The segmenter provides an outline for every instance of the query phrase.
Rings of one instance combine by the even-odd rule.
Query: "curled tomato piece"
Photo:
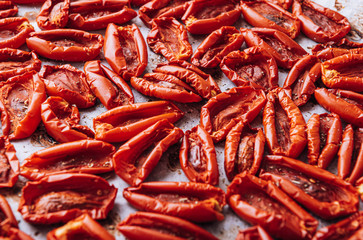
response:
[[[139,11],[139,15],[140,19],[144,22],[147,27],[151,28],[153,19],[163,17],[172,17],[176,19],[180,19],[183,15],[185,12],[191,1],[189,0],[152,0],[147,3],[141,7],[140,7]]]
[[[211,76],[211,75],[205,73],[198,68],[191,64],[185,61],[174,61],[167,63],[163,64],[159,64],[152,72],[171,75],[190,85],[201,97],[208,99],[215,96],[221,92],[220,88]]]
[[[261,128],[258,129],[252,128],[245,122],[241,121],[234,126],[228,134],[226,138],[225,149],[225,159],[224,166],[227,177],[229,181],[232,181],[235,176],[240,173],[247,171],[252,175],[256,174],[260,167],[264,151],[265,141],[265,137]]]
[[[0,48],[14,48],[14,49],[18,48],[24,44],[26,40],[29,36],[34,30],[33,26],[29,23],[28,19],[24,17],[14,17],[12,18],[8,18],[0,19]]]
[[[117,193],[117,189],[101,177],[89,174],[57,174],[42,178],[40,181],[27,182],[26,186],[23,188],[18,210],[26,221],[36,224],[50,224],[62,222],[66,222],[85,213],[89,214],[94,219],[105,219],[108,213],[112,209]]]
[[[21,175],[31,180],[39,180],[44,177],[60,173],[84,173],[97,174],[111,171],[113,170],[112,157],[115,152],[115,147],[112,145],[101,141],[93,140],[79,140],[81,141],[76,141],[57,145],[37,151],[24,160],[21,167]]]
[[[278,87],[278,68],[276,62],[272,56],[268,53],[259,47],[253,47],[240,51],[233,51],[223,58],[221,65],[221,69],[230,80],[234,82],[238,86],[250,86],[256,88],[262,88],[266,91],[272,90],[274,88]]]
[[[315,99],[317,100],[319,104],[329,111],[333,112],[339,115],[343,119],[348,122],[359,127],[363,127],[363,95],[355,92],[345,90],[333,89],[317,88],[314,92]]]
[[[195,90],[178,78],[171,75],[160,73],[147,73],[141,78],[132,77],[130,82],[133,87],[138,91],[147,96],[155,97],[166,100],[170,100],[178,102],[186,103],[193,102],[199,102],[203,99],[193,91]]]
[[[8,227],[3,227],[1,232],[0,235],[2,239],[20,240],[33,240],[33,238],[21,231],[17,228],[13,227],[7,228]]]
[[[92,93],[87,83],[85,74],[81,71],[74,67],[68,64],[59,66],[44,65],[43,68],[39,74],[41,79],[43,80],[46,87],[47,94],[51,96],[60,96],[68,102],[76,105],[80,108],[88,108],[94,105],[96,98]]]
[[[297,17],[296,17],[286,10],[278,5],[275,4],[268,0],[258,0],[256,1],[241,1],[241,10],[245,20],[250,24],[255,27],[259,27],[276,29],[286,34],[293,39],[299,35],[300,31],[300,22]]]
[[[0,18],[4,18],[11,17],[17,14],[18,12],[18,7],[11,1],[0,1]]]
[[[348,38],[344,38],[337,42],[335,42],[331,41],[323,44],[318,44],[316,45],[311,49],[313,54],[315,54],[320,60],[325,61],[342,55],[351,53],[352,54],[363,54],[363,43],[353,42],[347,39]]]
[[[29,137],[36,129],[41,120],[41,104],[46,98],[45,88],[44,84],[40,79],[38,75],[35,71],[31,71],[22,75],[12,77],[5,82],[0,82],[0,104],[2,128],[3,134],[9,136],[10,140],[20,139]]]
[[[268,2],[270,2],[279,6],[285,9],[285,10],[289,10],[292,4],[293,0],[268,0]]]
[[[8,225],[9,227],[18,228],[18,223],[13,213],[11,208],[6,199],[4,196],[0,195],[0,212],[1,216],[0,221],[0,225],[1,227],[0,236],[3,236],[4,233],[2,232],[6,229],[4,227]]]
[[[303,105],[307,103],[311,96],[314,92],[315,88],[315,83],[321,76],[321,65],[317,57],[313,55],[306,55],[298,61],[296,63],[292,68],[286,78],[283,88],[288,90],[290,97],[298,107]]]
[[[93,93],[101,102],[108,110],[119,106],[126,105],[134,103],[134,97],[130,87],[128,85],[120,76],[105,66],[98,60],[96,61],[90,61],[85,63],[84,68],[85,73],[87,81],[90,86],[90,88]]]
[[[5,187],[13,187],[15,184],[18,178],[19,172],[19,161],[16,155],[16,151],[14,147],[9,141],[9,139],[5,136],[0,136],[0,188]],[[0,208],[2,205],[0,201],[0,203]]]
[[[123,195],[126,200],[137,209],[160,213],[185,219],[189,221],[198,222],[208,222],[216,220],[222,221],[225,218],[221,212],[225,202],[225,195],[222,189],[214,187],[208,184],[191,182],[149,182],[140,184],[138,187],[129,187],[124,189]]]
[[[14,76],[23,74],[29,72],[33,70],[38,72],[41,67],[41,62],[37,56],[34,52],[28,52],[16,49],[6,48],[0,48],[0,80],[2,81]]]
[[[244,41],[243,37],[240,33],[235,27],[231,26],[224,26],[212,32],[208,37],[206,37],[203,41],[198,47],[191,58],[191,62],[198,67],[209,68],[213,68],[217,67],[222,60],[224,56],[233,51],[239,49]]]
[[[68,240],[77,239],[82,239],[105,240],[115,240],[115,237],[113,236],[96,221],[91,218],[88,214],[84,214],[70,221],[66,224],[49,232],[47,235],[47,240],[57,240],[70,239]]]
[[[102,35],[98,34],[92,34],[80,30],[66,29],[57,29],[51,30],[31,33],[29,38],[26,39],[27,47],[40,55],[47,58],[55,60],[76,62],[79,61],[87,61],[92,60],[97,57],[101,50],[103,45],[103,39]]]
[[[147,38],[147,42],[149,46],[154,52],[158,54],[162,54],[168,61],[179,60],[187,60],[191,56],[193,51],[192,47],[189,42],[187,32],[183,25],[173,18],[169,17],[160,17],[162,18],[157,18],[152,21],[152,28],[148,34]]]
[[[264,163],[260,175],[260,177],[266,180],[271,180],[292,198],[317,215],[325,219],[332,219],[351,214],[359,210],[359,201],[357,192],[353,186],[337,177],[337,176],[329,172],[304,163],[298,160],[281,156],[265,156]]]
[[[325,85],[330,88],[336,88],[354,91],[359,92],[363,92],[363,73],[362,69],[363,61],[363,54],[347,54],[331,59],[321,64],[322,80]]]
[[[172,123],[173,123],[180,119],[184,114],[179,108],[170,102],[166,101],[153,101],[155,102],[138,103],[114,108],[98,116],[93,119],[93,124],[96,134],[94,138],[108,142],[117,142],[126,141],[157,122],[162,119],[167,119]]]
[[[187,221],[180,218],[175,217],[162,214],[143,212],[138,212],[131,214],[125,219],[117,225],[117,229],[128,239],[133,240],[139,240],[146,236],[147,236],[151,239],[166,240],[178,240],[183,239],[206,240],[216,240],[218,239],[202,228],[192,223]]]
[[[326,169],[335,156],[339,149],[339,145],[341,140],[342,134],[342,126],[341,121],[339,115],[333,113],[329,114],[325,113],[326,114],[313,114],[307,123],[307,127],[308,151],[308,160],[310,165],[316,165],[320,168]]]
[[[361,211],[349,217],[334,224],[325,227],[320,229],[316,233],[313,238],[313,240],[338,240],[345,239],[354,240],[358,240],[362,238],[363,218],[363,211]]]
[[[13,3],[18,4],[36,4],[43,3],[46,1],[44,0],[11,0]]]
[[[123,0],[119,1],[117,0],[94,0],[90,1],[72,1],[70,5],[70,10],[68,23],[67,27],[85,30],[95,30],[102,29],[106,28],[109,23],[120,24],[120,25],[129,21],[137,16],[137,14],[134,10],[129,7],[129,0]]]
[[[308,0],[293,0],[292,10],[293,14],[301,21],[302,29],[303,33],[311,39],[315,41],[320,42],[336,41],[342,38],[349,32],[351,28],[348,19],[342,15],[337,12],[330,9],[324,7],[312,1]]]
[[[259,226],[255,226],[242,230],[242,231],[240,230],[235,240],[257,239],[260,240],[273,240],[271,236],[260,226],[258,225]]]
[[[241,11],[240,13],[239,5],[236,1],[214,0],[213,1],[207,0],[196,0],[191,2],[182,18],[182,20],[185,24],[188,31],[193,34],[209,34],[223,26],[233,25],[240,17]]]
[[[251,122],[258,114],[264,106],[266,102],[266,96],[263,90],[259,89],[256,90],[251,87],[237,87],[225,92],[221,93],[211,99],[202,107],[201,112],[200,124],[212,137],[214,142],[218,142],[224,139],[230,130],[240,121]]]
[[[48,98],[41,106],[41,117],[44,125],[48,134],[57,141],[61,143],[70,142],[83,139],[92,138],[94,137],[94,132],[86,126],[79,125],[80,115],[77,107],[70,104],[61,97],[54,96]]]
[[[288,240],[295,239],[311,239],[318,225],[318,221],[314,218],[298,205],[286,194],[271,182],[266,181],[249,174],[246,171],[241,174],[237,175],[227,189],[227,202],[234,212],[243,219],[253,224],[258,224],[262,227],[269,233],[275,237]]]
[[[216,153],[214,145],[213,140],[209,134],[205,130],[205,129],[198,125],[190,130],[186,131],[183,140],[182,144],[180,148],[179,157],[181,166],[183,171],[189,180],[193,182],[198,182],[207,183],[213,185],[218,185],[219,179],[219,171],[218,169]]]
[[[172,145],[178,142],[183,135],[183,131],[179,128],[175,127],[167,120],[161,120],[141,132],[123,144],[113,156],[113,162],[116,174],[126,182],[132,186],[136,186],[143,182],[155,167],[166,150]]]
[[[130,80],[131,76],[138,76],[142,74],[145,69],[147,65],[148,61],[147,49],[145,41],[138,27],[134,24],[122,27],[119,27],[112,23],[107,26],[105,37],[105,42],[104,51],[106,60],[114,71],[126,80]]]
[[[40,29],[47,30],[59,28],[63,28],[67,25],[69,13],[70,0],[46,0],[42,6],[37,16],[36,21]]]
[[[249,47],[258,46],[262,48],[275,58],[278,66],[284,68],[290,69],[297,61],[308,53],[297,43],[284,33],[274,29],[262,28],[254,28],[252,29],[241,29],[242,34],[244,37],[245,41]]]
[[[270,91],[267,97],[267,102],[263,112],[263,124],[265,131],[267,143],[271,153],[275,155],[282,155],[295,158],[298,157],[305,147],[307,140],[305,131],[306,125],[304,118],[300,110],[287,95],[284,89],[280,88]]]

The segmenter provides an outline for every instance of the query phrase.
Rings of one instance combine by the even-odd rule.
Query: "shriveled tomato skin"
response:
[[[0,19],[0,25],[1,29],[6,29],[10,31],[9,36],[0,41],[0,48],[12,48],[16,49],[22,46],[26,41],[26,40],[29,36],[34,30],[33,26],[29,23],[28,19],[24,17],[10,17],[12,18],[8,18]],[[11,32],[14,32],[15,34],[11,34]]]

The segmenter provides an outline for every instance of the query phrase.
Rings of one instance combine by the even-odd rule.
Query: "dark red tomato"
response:
[[[87,61],[92,60],[97,57],[101,50],[103,45],[103,39],[102,35],[98,34],[92,34],[80,30],[66,29],[57,29],[51,30],[31,33],[29,38],[26,39],[27,47],[40,55],[47,58],[55,60],[76,62],[79,61]]]
[[[130,2],[132,5],[140,7],[141,6],[153,0],[130,0]]]
[[[317,55],[320,59],[324,61],[342,55],[349,53],[349,52],[355,54],[359,53],[362,54],[363,43],[354,42],[347,39],[348,38],[344,38],[337,42],[332,41],[322,44],[318,44],[316,45],[311,49],[313,54]]]
[[[232,25],[240,18],[241,13],[237,1],[213,0],[195,0],[190,3],[184,15],[183,14],[182,20],[185,24],[188,31],[193,34],[209,34],[223,26],[227,26]]]
[[[9,139],[5,136],[0,136],[0,187],[13,187],[17,181],[18,180],[19,170],[19,161],[16,155],[16,151],[14,147],[9,141]],[[0,201],[0,206],[2,206],[1,202]],[[0,222],[2,222],[1,218]]]
[[[72,219],[81,215],[87,213],[94,219],[106,219],[108,212],[112,209],[117,193],[117,189],[101,177],[89,174],[58,174],[42,178],[40,181],[27,182],[26,186],[23,188],[18,210],[26,221],[35,224],[51,224],[63,222],[67,222]]]
[[[192,47],[189,42],[188,37],[187,31],[183,25],[173,18],[169,17],[164,17],[160,18],[157,18],[152,21],[152,28],[148,34],[147,38],[147,42],[149,46],[155,53],[162,54],[168,61],[179,60],[185,60],[189,59],[193,52]]]
[[[266,0],[268,1],[275,4],[280,6],[284,8],[285,10],[289,10],[292,4],[293,0]]]
[[[308,0],[300,1],[302,0],[294,0],[292,7],[292,11],[295,16],[298,17],[301,22],[302,28],[303,33],[310,38],[315,41],[324,43],[330,41],[336,41],[342,38],[349,32],[351,28],[348,19],[343,16],[337,12],[330,9],[324,7],[312,1]]]
[[[11,1],[0,1],[0,18],[4,18],[11,17],[17,14],[18,12],[18,7]]]
[[[261,226],[257,225],[243,230],[240,230],[235,240],[274,240],[270,236]]]
[[[230,130],[240,121],[251,122],[258,114],[264,106],[266,102],[266,96],[263,90],[257,90],[251,87],[237,87],[225,92],[221,93],[209,100],[201,109],[200,124],[212,137],[214,142],[218,142],[224,139]]]
[[[40,29],[47,30],[59,28],[64,28],[66,25],[68,21],[69,12],[70,0],[46,0],[44,3],[37,16],[36,21]]]
[[[351,174],[350,175],[348,179],[346,179],[348,182],[354,185],[357,185],[359,180],[363,175],[363,128],[357,128],[354,132],[354,134],[350,141],[354,141],[354,144],[351,144],[346,150],[343,146],[345,138],[344,140],[343,138],[342,148],[340,152],[340,157],[344,156],[345,159],[343,159],[345,168],[348,168],[347,170],[348,171],[350,170],[349,167],[351,167]],[[338,163],[343,161],[339,157]],[[343,152],[341,151],[347,150],[347,152]],[[340,167],[339,164],[338,167]]]
[[[212,32],[208,37],[206,37],[203,41],[198,47],[191,58],[191,63],[198,67],[208,68],[212,68],[217,67],[222,60],[224,56],[231,52],[240,49],[243,42],[243,37],[240,33],[235,27],[231,26],[224,26]]]
[[[241,1],[240,7],[245,20],[250,24],[255,27],[271,28],[276,29],[286,34],[290,37],[294,39],[299,35],[300,31],[300,22],[297,17],[296,17],[286,10],[278,5],[274,4],[267,0],[258,0],[254,1]]]
[[[70,10],[68,23],[67,27],[85,30],[95,30],[102,29],[106,28],[109,23],[119,24],[120,25],[126,23],[138,15],[134,10],[130,8],[128,0],[94,0],[90,1],[72,1],[70,5]]]
[[[8,18],[0,19],[0,48],[16,48],[14,49],[21,47],[29,36],[31,32],[35,31],[34,30],[33,26],[29,23],[28,19],[24,17],[14,17],[12,18]]]
[[[80,125],[79,126],[80,116],[78,109],[75,105],[70,104],[62,98],[56,96],[52,96],[42,103],[41,108],[41,115],[42,121],[45,127],[48,134],[57,141],[61,143],[70,142],[78,140],[90,138],[94,138],[94,132],[86,126]]]
[[[81,71],[71,65],[67,64],[68,65],[54,66],[48,65],[44,65],[43,68],[39,74],[40,78],[44,81],[46,87],[46,91],[48,95],[53,96],[59,96],[61,97],[71,104],[75,104],[80,108],[88,108],[94,105],[96,98],[92,93],[87,83],[85,74]]]
[[[278,66],[280,67],[289,69],[292,68],[295,63],[304,56],[308,54],[302,47],[285,34],[279,31],[274,29],[262,28],[253,28],[251,29],[241,29],[242,34],[244,37],[245,41],[249,47],[258,46],[262,48],[275,58]]]
[[[148,62],[148,56],[146,44],[144,39],[138,27],[134,24],[126,26],[118,26],[112,23],[107,26],[105,36],[105,40],[104,51],[105,57],[112,69],[124,79],[128,81],[133,76],[138,76],[142,74],[146,67]]]
[[[261,88],[267,91],[271,90],[274,88],[278,87],[278,68],[276,62],[272,56],[268,53],[259,47],[253,47],[240,51],[234,51],[225,56],[220,66],[225,75],[238,86],[250,86],[256,88]]]
[[[0,98],[1,120],[3,134],[9,136],[9,140],[22,139],[28,137],[35,131],[41,120],[41,104],[46,98],[45,87],[43,81],[41,81],[38,75],[35,71],[32,71],[21,75],[10,78],[5,82],[0,82]]]
[[[299,107],[307,103],[311,96],[314,92],[315,88],[315,83],[321,76],[321,65],[316,56],[312,55],[307,55],[298,61],[296,63],[292,68],[286,78],[283,88],[289,91],[290,98],[294,101],[295,104]]]
[[[28,52],[16,49],[6,48],[0,48],[0,80],[2,81],[6,80],[11,77],[25,73],[33,70],[38,72],[41,67],[41,62],[37,56],[34,52]]]

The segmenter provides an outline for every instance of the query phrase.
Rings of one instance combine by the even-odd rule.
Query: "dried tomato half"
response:
[[[6,199],[4,196],[0,195],[0,216],[1,214],[0,223],[1,228],[2,226],[0,233],[0,236],[3,236],[3,230],[6,230],[2,227],[5,227],[7,225],[10,227],[18,228],[18,223],[13,213],[11,208]]]
[[[336,41],[342,38],[349,32],[351,28],[348,19],[342,15],[337,12],[330,9],[324,7],[312,1],[308,0],[297,0],[293,1],[292,10],[293,14],[301,21],[302,29],[303,33],[311,39],[315,41],[320,42]]]
[[[62,98],[56,96],[52,96],[42,103],[41,108],[41,115],[42,121],[45,127],[48,134],[57,141],[61,143],[70,142],[78,140],[90,138],[94,138],[94,132],[86,126],[79,125],[80,115],[77,107],[70,104]]]
[[[321,65],[317,57],[313,55],[306,55],[298,61],[296,63],[292,68],[289,73],[285,80],[283,88],[288,90],[290,97],[298,107],[303,105],[307,103],[311,96],[314,92],[315,88],[315,83],[321,76]]]
[[[0,18],[4,18],[11,17],[17,14],[18,12],[18,7],[11,1],[0,1]]]
[[[234,126],[228,134],[226,138],[225,149],[225,159],[224,166],[227,178],[230,182],[237,174],[242,172],[247,171],[252,175],[256,174],[260,167],[264,151],[265,141],[265,137],[262,128],[256,129],[257,128],[252,128],[246,123],[240,121]]]
[[[134,97],[131,89],[127,83],[117,74],[108,68],[104,65],[98,60],[94,61],[90,61],[85,63],[84,68],[86,78],[92,92],[101,102],[108,110],[119,106],[126,105],[134,103]]]
[[[29,72],[33,70],[38,72],[41,67],[41,62],[37,56],[34,52],[28,52],[16,49],[6,48],[0,48],[0,80],[2,81],[6,80],[11,77]]]
[[[70,0],[46,0],[42,6],[37,16],[36,21],[40,29],[47,30],[60,28],[64,28],[67,25],[69,13]]]
[[[274,29],[262,28],[254,28],[250,29],[241,29],[242,34],[244,37],[245,41],[249,47],[258,46],[262,48],[275,58],[278,66],[280,67],[289,69],[292,68],[295,63],[304,56],[308,54],[301,46],[284,33]]]
[[[102,29],[106,28],[109,23],[120,24],[120,25],[125,23],[136,17],[137,15],[136,11],[135,11],[129,7],[129,0],[94,0],[90,1],[72,1],[70,5],[70,10],[68,23],[67,27],[85,30],[95,30]]]
[[[155,73],[160,73],[164,74],[171,75],[177,78],[191,86],[200,96],[206,99],[210,99],[210,98],[215,96],[221,92],[219,87],[211,75],[205,73],[195,66],[191,64],[186,61],[171,61],[173,62],[163,63],[158,65],[153,71]]]
[[[29,23],[28,19],[24,17],[14,17],[12,18],[8,18],[0,19],[0,48],[14,48],[14,49],[18,48],[23,45],[28,37],[29,37],[30,33],[34,31],[34,30],[33,26]]]
[[[354,91],[359,92],[363,92],[363,73],[362,69],[363,61],[363,54],[346,54],[329,60],[321,64],[322,80],[325,85],[330,88],[336,88]]]
[[[183,171],[189,180],[193,182],[198,182],[207,183],[213,185],[218,185],[219,179],[219,173],[217,161],[216,153],[214,145],[213,140],[209,134],[201,126],[197,125],[197,126],[185,132],[182,144],[180,148],[179,157],[181,166]]]
[[[240,17],[241,12],[237,1],[213,0],[214,1],[206,0],[196,0],[191,2],[186,10],[185,14],[183,15],[182,20],[185,24],[188,31],[193,34],[209,34],[223,26],[233,25]]]
[[[363,127],[363,95],[355,92],[345,90],[333,89],[317,88],[314,92],[315,99],[317,100],[319,104],[329,111],[333,112],[339,115],[343,119],[348,122],[359,127]]]
[[[117,225],[117,229],[128,239],[133,240],[140,240],[146,236],[151,239],[166,240],[178,240],[182,239],[205,240],[216,240],[218,239],[202,228],[188,221],[175,217],[162,214],[143,212],[137,212],[132,214],[131,214],[125,219]]]
[[[216,220],[222,221],[225,218],[221,212],[225,202],[225,195],[222,189],[214,187],[208,184],[191,182],[150,182],[140,184],[138,187],[129,187],[124,189],[123,195],[126,200],[137,209],[142,210],[165,214],[171,216],[179,217],[194,222],[208,222]]]
[[[341,121],[339,115],[333,113],[329,114],[325,113],[326,114],[313,114],[307,123],[307,130],[306,128],[308,143],[308,160],[310,165],[316,165],[320,168],[326,169],[337,153],[339,149],[339,145],[342,137],[342,126]]]
[[[361,239],[363,234],[362,230],[363,226],[363,211],[360,211],[360,212],[353,215],[343,220],[320,229],[316,233],[313,238],[313,240],[343,240],[341,239],[357,240]]]
[[[13,187],[15,184],[18,178],[19,172],[19,161],[16,155],[16,151],[14,147],[9,141],[9,139],[5,136],[0,136],[0,170],[1,168],[0,175],[0,188],[3,187]],[[0,206],[2,206],[1,202],[0,201]],[[0,222],[2,221],[0,218]]]
[[[161,120],[141,132],[129,140],[120,147],[114,155],[112,160],[114,165],[116,174],[126,182],[132,186],[136,186],[143,182],[155,167],[166,150],[172,145],[178,142],[183,135],[183,131],[179,128],[175,127],[167,120]]]
[[[267,102],[263,112],[263,124],[266,136],[267,144],[271,153],[275,155],[282,155],[295,158],[299,156],[304,149],[307,142],[305,128],[306,130],[306,124],[303,116],[300,110],[281,87],[269,92],[267,96]]]
[[[255,1],[241,1],[240,7],[245,20],[250,24],[255,27],[259,27],[276,29],[286,34],[293,39],[299,35],[300,31],[300,22],[297,17],[278,5],[275,4],[268,0],[257,0]]]
[[[318,44],[316,45],[311,49],[313,54],[315,54],[320,60],[325,61],[342,55],[351,53],[352,54],[363,54],[363,43],[353,42],[347,39],[348,38],[344,38],[337,42],[335,42],[331,41],[323,44]]]
[[[359,205],[358,193],[352,185],[346,182],[329,172],[304,163],[298,160],[281,156],[265,156],[260,175],[261,178],[272,181],[292,198],[317,215],[325,219],[332,219],[351,214],[358,211]]]
[[[31,33],[29,38],[26,39],[27,47],[40,55],[47,58],[55,60],[76,62],[79,61],[87,61],[92,60],[97,57],[101,50],[103,45],[103,39],[102,35],[98,34],[92,34],[80,30],[66,29],[57,29],[51,30]]]
[[[58,66],[44,65],[39,75],[44,82],[46,89],[47,94],[51,96],[59,96],[61,97],[71,104],[75,104],[80,108],[87,108],[92,107],[95,103],[96,98],[92,93],[87,83],[85,74],[81,71],[74,67],[68,64]]]
[[[0,234],[1,238],[3,239],[20,240],[33,240],[33,238],[18,229],[19,228],[12,227],[8,228],[4,228],[1,230],[3,230]]]
[[[145,69],[147,65],[148,61],[147,49],[145,41],[138,27],[134,24],[126,26],[120,27],[112,23],[108,25],[106,30],[105,37],[104,53],[107,61],[113,70],[123,78],[128,81],[133,76],[138,76],[142,74]]]
[[[311,239],[318,225],[318,221],[303,209],[281,190],[271,182],[266,181],[249,174],[246,171],[241,174],[237,175],[228,187],[226,196],[227,198],[227,202],[234,212],[243,219],[253,224],[258,224],[262,227],[269,233],[275,237],[286,240],[297,239]]]
[[[252,239],[261,240],[273,240],[272,238],[261,226],[257,225],[243,230],[242,231],[240,230],[235,240],[254,240]]]
[[[93,219],[105,219],[108,213],[112,209],[117,193],[117,189],[101,177],[89,174],[57,174],[42,178],[40,181],[27,182],[26,186],[23,188],[18,210],[23,216],[24,220],[36,224],[52,224],[62,222],[67,222],[72,219],[86,213],[90,215]]]
[[[157,97],[161,99],[168,100],[185,103],[194,102],[199,102],[203,99],[198,95],[196,94],[194,89],[184,82],[178,78],[172,75],[160,73],[147,73],[141,78],[132,77],[130,81],[131,85],[138,91],[147,96]]]
[[[144,22],[147,27],[151,28],[153,19],[163,17],[172,17],[176,19],[180,19],[183,15],[185,12],[191,1],[189,0],[152,0],[145,4],[139,8],[139,15],[140,19]]]
[[[193,51],[188,39],[188,35],[186,30],[184,26],[175,19],[170,17],[160,17],[162,18],[157,18],[152,21],[152,28],[149,32],[147,38],[147,42],[152,51],[158,54],[162,54],[168,61],[179,60],[187,60],[192,55]]]
[[[274,88],[278,87],[278,68],[276,62],[272,56],[260,47],[252,47],[241,51],[234,51],[225,56],[220,66],[225,75],[238,86],[250,86],[256,88],[261,88],[267,91],[271,90]]]
[[[36,129],[41,120],[41,104],[46,98],[45,88],[44,84],[40,79],[38,75],[35,71],[31,71],[22,75],[12,77],[5,82],[0,82],[0,105],[2,129],[4,135],[8,135],[10,140],[20,139],[29,137]]]
[[[208,101],[201,109],[200,124],[212,137],[214,142],[218,142],[224,139],[228,133],[238,122],[242,120],[250,123],[258,114],[264,106],[266,102],[266,96],[263,90],[259,89],[257,90],[251,87],[237,87],[219,94]]]
[[[222,60],[224,56],[233,51],[240,49],[244,41],[243,37],[240,33],[235,27],[231,26],[224,26],[212,32],[208,37],[206,37],[203,41],[198,47],[195,51],[191,58],[191,63],[198,67],[209,68],[214,68],[218,66]]]
[[[47,236],[47,240],[62,240],[67,239],[71,240],[80,239],[107,240],[115,240],[115,237],[112,235],[96,221],[91,218],[88,214],[84,214],[70,221],[65,225],[48,232]]]
[[[280,6],[284,8],[285,10],[289,10],[292,4],[293,0],[266,0],[268,1],[275,4]]]
[[[144,130],[155,123],[162,119],[167,119],[172,123],[173,123],[180,119],[184,114],[177,106],[170,102],[166,101],[152,101],[154,102],[139,103],[122,106],[114,108],[98,116],[93,119],[93,124],[96,134],[96,139],[108,142],[119,142],[126,141]]]

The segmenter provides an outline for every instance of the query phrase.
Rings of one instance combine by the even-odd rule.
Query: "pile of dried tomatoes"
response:
[[[0,2],[0,102],[2,134],[0,138],[0,187],[12,188],[20,176],[29,180],[22,189],[18,210],[28,223],[43,225],[66,223],[47,233],[47,239],[116,239],[95,220],[105,219],[114,205],[118,189],[99,174],[114,172],[131,187],[123,189],[123,198],[140,212],[133,213],[116,226],[127,239],[218,239],[197,224],[224,220],[223,207],[227,204],[242,219],[256,226],[240,231],[236,239],[363,239],[363,215],[359,209],[359,190],[363,185],[363,44],[343,38],[350,30],[349,20],[338,13],[308,0],[57,0],[14,0]],[[189,182],[145,181],[169,147],[180,142],[179,153],[180,165]],[[44,125],[48,135],[59,143],[35,152],[19,163],[12,141],[30,137],[40,124]],[[6,199],[0,195],[0,236],[6,239],[33,239],[18,228],[18,224]],[[177,106],[181,104],[200,103],[200,124],[184,132],[173,124],[183,119],[185,113]],[[43,4],[35,20],[41,31],[35,31],[26,17],[14,17],[18,11],[16,4]],[[224,162],[225,177],[230,181],[226,193],[218,187],[220,177],[215,144],[225,141]],[[81,124],[79,109],[90,108],[100,103],[108,110],[93,118],[93,129]],[[300,108],[310,101],[316,101],[330,113],[314,114],[306,123]],[[148,62],[148,47],[167,59],[150,72],[145,72]],[[212,72],[220,70],[237,86],[222,92]],[[294,39],[301,33],[318,43],[309,55]],[[345,219],[317,231],[319,222],[311,213],[323,219]],[[206,37],[194,51],[188,39],[188,33]],[[145,38],[137,25],[128,22],[138,16],[150,30]],[[132,88],[153,101],[134,103]],[[278,85],[279,67],[289,72],[283,86]],[[241,18],[254,27],[238,29],[233,25]],[[326,170],[336,157],[338,162],[336,175]],[[43,58],[58,61],[58,65],[42,65]],[[83,71],[67,63],[83,62]],[[306,148],[307,161],[297,160]],[[98,60],[102,48],[107,64]],[[104,35],[90,31],[106,29]],[[25,44],[30,51],[19,50]],[[137,13],[131,6],[139,8]]]

